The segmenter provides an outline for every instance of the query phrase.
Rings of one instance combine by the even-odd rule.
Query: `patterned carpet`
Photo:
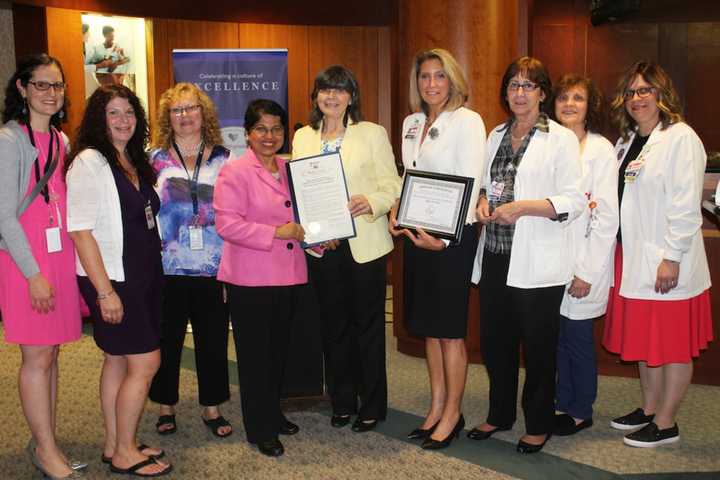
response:
[[[154,432],[156,406],[150,405],[141,423],[140,440],[166,449],[176,470],[167,478],[188,479],[471,479],[654,478],[720,478],[720,388],[695,385],[691,387],[679,417],[682,442],[659,449],[633,449],[622,445],[622,434],[607,427],[610,418],[635,408],[639,400],[638,384],[633,379],[601,378],[594,427],[572,438],[553,438],[540,455],[520,456],[514,452],[514,446],[522,432],[522,417],[512,431],[500,433],[494,439],[478,444],[463,437],[450,448],[440,452],[427,452],[404,440],[404,435],[418,424],[429,400],[424,361],[397,353],[391,329],[388,325],[388,367],[391,411],[388,419],[373,433],[355,434],[348,429],[335,429],[329,426],[329,405],[324,401],[292,401],[287,406],[288,417],[301,426],[301,432],[293,437],[283,437],[287,454],[279,459],[265,458],[244,440],[237,390],[233,386],[233,398],[223,409],[223,414],[234,423],[235,434],[224,440],[214,438],[199,419],[200,411],[196,404],[197,387],[193,370],[183,369],[181,399],[178,408],[178,434],[160,438]],[[90,336],[62,349],[59,412],[59,441],[71,457],[90,461],[89,479],[113,478],[99,461],[103,430],[97,392],[101,355]],[[33,470],[23,450],[29,435],[19,404],[16,381],[20,358],[18,348],[3,343],[0,347],[0,420],[4,428],[0,445],[0,478],[14,479],[41,478]],[[483,420],[487,406],[487,379],[483,366],[471,366],[463,410],[469,427]],[[184,365],[192,365],[192,342],[188,340]],[[234,363],[232,347],[229,355]]]

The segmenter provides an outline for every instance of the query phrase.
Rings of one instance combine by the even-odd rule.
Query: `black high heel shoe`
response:
[[[439,423],[439,421],[432,426],[428,429],[417,428],[412,431],[408,434],[406,438],[410,440],[421,439],[423,440],[432,435]]]
[[[461,414],[455,426],[449,435],[444,439],[440,441],[434,439],[430,436],[426,437],[421,446],[423,449],[430,450],[434,450],[443,449],[447,447],[451,444],[452,440],[458,437],[460,432],[464,429],[465,425],[465,420],[463,415]]]
[[[516,449],[517,453],[528,454],[536,453],[541,451],[552,435],[547,433],[545,440],[540,444],[530,444],[525,442],[521,439],[518,443]]]

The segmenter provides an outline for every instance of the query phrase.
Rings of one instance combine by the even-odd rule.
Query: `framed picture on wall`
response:
[[[145,18],[113,16],[85,13],[82,16],[83,50],[85,73],[85,98],[89,97],[100,85],[113,84],[124,85],[134,91],[147,107],[148,101],[147,70],[145,28]]]

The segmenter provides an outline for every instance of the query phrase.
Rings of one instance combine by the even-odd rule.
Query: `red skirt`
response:
[[[713,338],[713,331],[709,289],[690,299],[665,301],[659,300],[633,299],[622,297],[619,293],[622,275],[622,248],[618,244],[615,254],[615,276],[614,287],[611,286],[602,345],[611,352],[620,354],[622,359],[628,361],[644,361],[650,366],[660,366],[671,363],[687,363],[700,354],[700,350],[706,349],[708,344]]]

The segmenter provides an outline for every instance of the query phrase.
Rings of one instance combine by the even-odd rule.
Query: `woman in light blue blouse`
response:
[[[232,426],[220,413],[218,406],[229,399],[227,352],[229,318],[223,295],[223,286],[216,278],[223,243],[215,229],[215,215],[212,204],[214,186],[218,173],[231,154],[223,147],[215,108],[211,100],[193,84],[179,83],[162,95],[159,103],[155,149],[151,154],[151,160],[158,177],[157,189],[161,204],[158,220],[162,241],[162,257],[165,280],[161,329],[161,365],[151,385],[150,399],[162,406],[156,427],[159,434],[164,435],[177,431],[174,406],[178,401],[180,359],[189,317],[192,325],[199,390],[199,402],[203,407],[201,418],[215,436],[226,437],[232,433]]]

